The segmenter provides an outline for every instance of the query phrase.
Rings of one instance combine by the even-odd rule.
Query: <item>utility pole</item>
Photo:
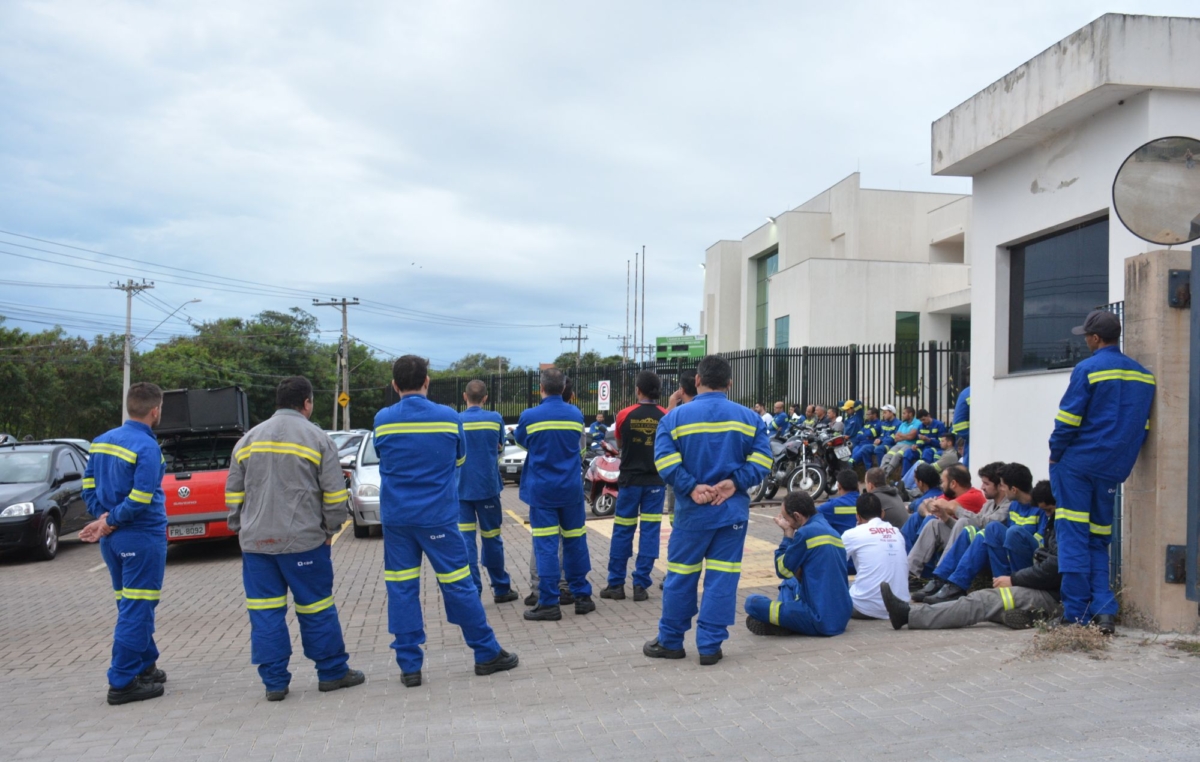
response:
[[[630,261],[627,259],[627,279],[626,302],[626,319],[625,334],[622,338],[622,355],[624,363],[629,363],[629,358],[627,353],[628,347],[629,326],[630,310]]]
[[[638,295],[639,267],[640,261],[638,252],[635,251],[634,267],[633,272],[633,330],[631,335],[632,339],[631,344],[634,347],[632,353],[632,358],[634,362],[638,361],[636,345],[637,345],[638,323]]]
[[[348,306],[358,306],[359,298],[347,299],[343,297],[339,299],[333,298],[327,302],[323,302],[313,299],[313,306],[330,306],[340,309],[342,316],[342,333],[338,359],[339,365],[340,389],[335,389],[335,401],[333,418],[331,427],[334,431],[338,428],[337,424],[338,408],[340,404],[341,391],[349,395],[348,320]],[[350,431],[350,406],[348,400],[342,415],[342,430]],[[335,388],[339,381],[335,380]]]
[[[126,283],[113,283],[112,288],[126,292],[127,301],[126,324],[124,347],[123,376],[123,388],[121,400],[122,422],[127,421],[129,417],[126,402],[131,383],[131,377],[132,319],[132,299],[136,293],[154,288],[154,283],[143,280],[139,283],[135,283],[132,279],[127,279]]]
[[[642,315],[641,336],[639,340],[640,344],[645,348],[645,328],[646,320],[645,297],[645,288],[646,266],[647,264],[645,252],[645,244],[642,247],[642,287],[641,291],[642,301]]]
[[[583,336],[583,330],[589,326],[585,325],[570,324],[570,325],[560,324],[560,328],[567,331],[576,331],[575,336],[568,335],[560,338],[561,342],[572,341],[577,342],[576,373],[578,375],[581,360],[582,348],[582,342],[590,337]]]

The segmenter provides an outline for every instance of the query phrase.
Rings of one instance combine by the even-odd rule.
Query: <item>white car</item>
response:
[[[504,451],[498,458],[497,464],[503,481],[511,481],[515,483],[519,483],[527,453],[525,449],[517,445],[505,445]]]
[[[350,496],[350,508],[355,538],[365,538],[381,532],[380,505],[380,491],[381,479],[379,471],[379,459],[374,446],[374,433],[368,433],[362,440],[355,454],[344,456],[341,460],[343,471],[347,477],[347,486]]]

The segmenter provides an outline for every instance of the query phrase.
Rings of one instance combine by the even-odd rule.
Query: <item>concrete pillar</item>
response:
[[[1168,271],[1174,269],[1190,270],[1190,251],[1184,250],[1148,252],[1125,260],[1124,351],[1154,373],[1157,382],[1149,436],[1131,475],[1124,487],[1122,522],[1124,567],[1122,605],[1131,605],[1163,631],[1194,632],[1200,624],[1196,603],[1185,599],[1185,585],[1165,583],[1166,545],[1186,545],[1187,487],[1187,439],[1190,327],[1190,310],[1171,308],[1168,304]]]

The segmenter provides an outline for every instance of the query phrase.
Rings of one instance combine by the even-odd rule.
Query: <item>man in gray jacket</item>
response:
[[[865,488],[867,492],[874,494],[880,501],[883,512],[882,519],[899,529],[903,527],[909,517],[908,507],[895,486],[887,484],[886,473],[882,468],[876,467],[867,470],[865,474]]]
[[[282,701],[288,693],[291,674],[287,669],[291,654],[291,639],[286,622],[287,594],[291,589],[305,655],[315,663],[322,693],[364,683],[364,673],[350,669],[333,596],[332,539],[346,519],[348,494],[335,446],[329,436],[309,422],[313,407],[312,386],[303,376],[283,379],[276,390],[277,413],[245,434],[233,450],[225,492],[229,528],[237,533],[243,553],[243,579],[251,625],[251,657],[265,685],[267,701]]]

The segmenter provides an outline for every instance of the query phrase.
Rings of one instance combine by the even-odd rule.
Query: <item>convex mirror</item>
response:
[[[1168,137],[1150,141],[1133,151],[1119,169],[1113,184],[1113,206],[1120,220],[1134,235],[1156,244],[1179,245],[1200,239],[1200,140],[1186,137]]]

